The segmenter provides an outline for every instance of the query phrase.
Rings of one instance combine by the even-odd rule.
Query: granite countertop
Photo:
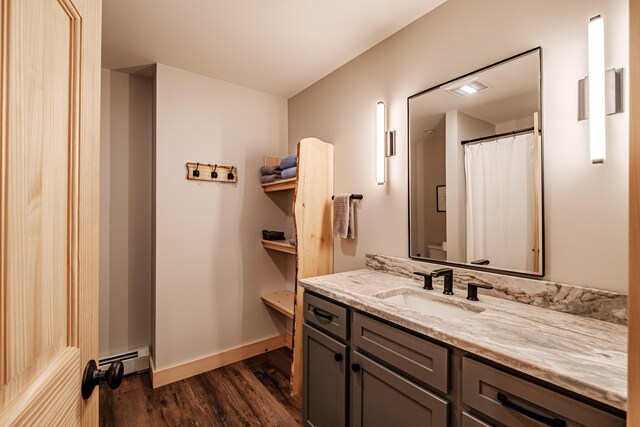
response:
[[[387,273],[365,269],[299,280],[304,288],[448,344],[619,409],[626,410],[627,394],[627,327],[602,321],[488,296],[479,290],[479,302],[466,301],[466,292],[456,289],[454,297],[443,295],[440,280],[434,280],[434,291],[421,290],[421,281]],[[452,319],[447,320],[399,307],[378,297],[394,295],[404,288],[426,293],[436,299],[445,299],[456,305],[477,308],[484,311],[464,320]]]

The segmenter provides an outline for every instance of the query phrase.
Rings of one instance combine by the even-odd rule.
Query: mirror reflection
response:
[[[420,93],[409,98],[409,215],[410,257],[537,275],[544,275],[542,184],[542,156],[540,52],[538,48]]]

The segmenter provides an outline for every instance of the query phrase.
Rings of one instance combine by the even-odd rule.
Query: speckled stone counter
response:
[[[434,280],[434,291],[422,291],[420,280],[368,269],[342,273],[301,280],[301,285],[306,289],[440,341],[619,409],[626,410],[627,392],[627,326],[551,310],[487,295],[483,289],[479,291],[480,302],[472,302],[465,300],[466,292],[456,288],[454,297],[443,295],[440,280]],[[403,308],[379,298],[396,294],[407,288],[416,292],[425,293],[437,300],[442,300],[480,312],[465,320],[447,319],[425,315],[407,308]]]
[[[460,266],[451,266],[454,272],[454,286],[462,290],[466,289],[466,284],[470,282],[489,284],[495,288],[489,292],[489,295],[535,306],[619,324],[627,325],[627,295],[619,293],[554,282],[538,279],[518,277],[484,271],[468,269]],[[366,254],[366,267],[375,270],[412,278],[415,271],[428,272],[445,266],[442,265],[408,259],[375,254]]]

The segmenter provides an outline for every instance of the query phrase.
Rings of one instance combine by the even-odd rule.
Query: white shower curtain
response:
[[[531,272],[534,268],[534,169],[534,134],[525,134],[477,144],[464,145],[466,182],[467,262],[482,259],[489,259],[490,266]]]

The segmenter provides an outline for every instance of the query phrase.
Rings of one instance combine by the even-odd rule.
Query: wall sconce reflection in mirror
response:
[[[606,155],[606,116],[623,112],[623,69],[611,69],[605,70],[604,23],[603,17],[599,15],[592,18],[588,25],[588,76],[578,82],[578,120],[589,120],[590,157],[593,164],[605,163]]]
[[[376,118],[376,170],[377,184],[382,186],[385,182],[386,174],[386,158],[396,154],[396,134],[395,130],[389,131],[386,128],[386,116],[385,105],[382,101],[377,103]]]

